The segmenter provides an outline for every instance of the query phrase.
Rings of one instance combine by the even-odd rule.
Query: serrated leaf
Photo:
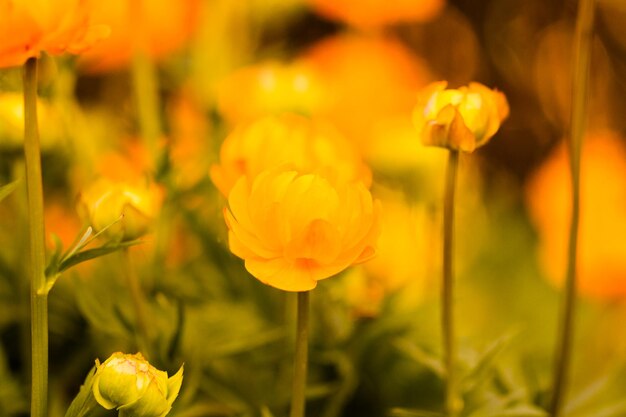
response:
[[[445,374],[445,370],[441,361],[436,357],[426,352],[413,343],[403,339],[396,339],[393,343],[395,347],[411,359],[429,369],[434,373],[441,378],[443,378]]]
[[[461,384],[463,391],[468,392],[472,390],[478,383],[484,380],[486,375],[493,367],[498,356],[508,345],[514,337],[514,333],[509,333],[492,342],[483,353],[476,363],[468,372],[466,376],[462,379]]]
[[[1,201],[9,195],[16,189],[18,184],[19,184],[20,180],[16,180],[12,182],[7,184],[0,187],[0,201]]]
[[[80,252],[74,254],[59,264],[59,273],[63,272],[71,267],[83,262],[109,254],[121,249],[133,246],[143,242],[140,240],[134,240],[132,241],[128,241],[117,243],[113,245],[106,245],[98,248],[90,249]]]
[[[98,405],[92,394],[93,379],[96,371],[96,365],[89,372],[83,384],[80,388],[79,392],[73,400],[64,417],[83,417],[89,415],[92,410]]]

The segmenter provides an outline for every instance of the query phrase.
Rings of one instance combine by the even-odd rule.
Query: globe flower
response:
[[[293,112],[310,115],[315,114],[323,103],[323,93],[319,81],[309,66],[303,63],[284,64],[276,62],[266,62],[243,68],[226,77],[218,86],[218,107],[221,114],[232,123],[248,121],[261,116],[286,112]],[[246,101],[241,100],[242,93],[246,95]]]
[[[324,100],[320,102],[320,106],[314,114],[328,119],[350,140],[357,145],[363,154],[371,155],[370,147],[376,139],[373,132],[379,129],[380,124],[391,118],[410,119],[410,115],[415,103],[415,92],[433,80],[428,66],[418,58],[401,42],[389,35],[366,36],[351,34],[343,34],[328,38],[318,43],[306,52],[301,59],[312,69],[322,88]]]
[[[335,275],[351,265],[368,260],[375,254],[375,244],[379,231],[379,202],[374,202],[366,187],[360,182],[333,183],[316,174],[303,174],[287,169],[266,170],[253,180],[246,176],[240,178],[229,195],[229,208],[223,211],[229,231],[229,246],[232,253],[245,260],[245,267],[252,275],[265,284],[287,291],[307,291],[316,287],[318,281]]]
[[[95,17],[110,24],[112,30],[111,36],[81,56],[80,61],[81,66],[88,71],[95,72],[107,71],[122,68],[129,64],[135,53],[139,50],[153,59],[160,59],[183,47],[191,37],[197,25],[201,0],[173,0],[143,1],[111,0],[106,2],[100,1],[95,3],[93,13]]]
[[[362,28],[370,28],[399,23],[422,22],[434,18],[443,8],[445,0],[308,0],[318,13],[330,18],[342,21],[354,26]]]
[[[220,164],[211,167],[211,178],[219,190],[226,196],[240,177],[246,175],[252,178],[264,170],[287,164],[299,172],[318,173],[333,180],[346,181],[361,181],[369,186],[371,179],[371,172],[352,145],[329,125],[317,120],[290,114],[285,114],[280,116],[269,116],[238,127],[225,139],[220,151]]]
[[[91,2],[87,0],[60,0],[52,2],[48,0],[0,0],[0,59],[0,68],[22,65],[26,60],[32,57],[37,57],[44,51],[53,55],[58,55],[66,52],[74,54],[81,53],[98,41],[107,37],[110,31],[108,26],[100,24],[94,24],[91,14]]]
[[[468,152],[472,152],[477,148],[487,143],[499,128],[501,123],[508,115],[509,110],[506,98],[502,93],[490,89],[479,83],[470,83],[469,86],[456,89],[446,89],[447,81],[432,83],[418,94],[418,101],[413,114],[413,120],[424,144],[430,146],[436,146]]]
[[[122,241],[135,239],[141,237],[149,231],[156,216],[159,204],[159,194],[155,187],[121,182],[113,182],[106,179],[100,179],[94,183],[81,194],[79,202],[79,211],[97,233],[106,229],[105,233],[109,238]]]
[[[140,353],[134,354],[124,354],[116,351],[104,363],[100,364],[96,360],[96,372],[94,376],[92,390],[95,400],[103,407],[108,410],[116,408],[119,412],[119,417],[164,417],[169,413],[182,385],[183,373],[183,367],[174,375],[168,378],[168,374],[153,367]]]
[[[0,96],[0,148],[5,149],[18,149],[23,146],[24,136],[24,99],[22,93],[2,93]],[[38,119],[39,125],[47,127],[41,132],[40,139],[40,145],[43,150],[48,150],[58,144],[63,136],[59,117],[50,103],[42,99],[37,99],[38,113]]]
[[[622,242],[626,232],[626,152],[622,138],[611,132],[603,132],[586,136],[582,154],[580,196],[579,243],[577,261],[578,288],[581,295],[602,300],[624,300],[626,296],[626,247]],[[568,152],[564,146],[559,146],[531,177],[526,189],[527,202],[530,215],[539,235],[539,261],[546,278],[557,287],[562,287],[564,281],[567,257],[567,244],[571,207],[571,184]]]

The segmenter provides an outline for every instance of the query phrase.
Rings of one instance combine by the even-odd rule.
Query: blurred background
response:
[[[292,112],[331,122],[373,169],[372,193],[383,203],[383,226],[378,257],[320,284],[313,294],[308,408],[310,416],[441,416],[443,393],[438,304],[440,265],[441,204],[446,151],[422,147],[410,120],[418,91],[432,81],[446,80],[453,89],[475,80],[506,94],[511,114],[488,145],[462,158],[457,207],[456,267],[458,328],[465,416],[542,416],[548,396],[566,256],[570,190],[566,141],[569,120],[572,43],[577,1],[471,0],[156,0],[141,2],[113,0],[96,4],[93,21],[110,25],[112,36],[78,58],[42,58],[40,62],[40,119],[46,207],[46,232],[68,248],[84,224],[76,207],[81,192],[98,178],[157,182],[162,206],[151,237],[130,251],[132,266],[140,278],[150,314],[150,362],[172,372],[185,362],[185,381],[171,416],[283,416],[289,404],[293,334],[293,299],[254,280],[230,252],[221,210],[226,201],[209,178],[210,167],[220,162],[220,145],[235,127],[266,115]],[[580,300],[566,416],[577,417],[624,416],[626,257],[626,3],[620,0],[598,0],[593,44],[588,123],[582,162],[582,212],[579,261]],[[136,326],[119,254],[111,254],[65,272],[50,295],[51,417],[62,415],[97,357],[104,360],[112,351],[137,351]],[[25,281],[25,189],[21,186],[0,205],[0,416],[27,416],[29,367],[27,285]],[[22,176],[21,71],[0,70],[0,177],[2,185]]]

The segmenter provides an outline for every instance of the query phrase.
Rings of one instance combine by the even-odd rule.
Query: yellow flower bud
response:
[[[97,233],[106,228],[106,235],[112,238],[122,240],[131,240],[140,237],[148,232],[157,213],[159,200],[157,188],[146,185],[141,186],[118,182],[114,182],[104,179],[99,179],[81,194],[79,204],[79,211]]]
[[[288,291],[306,291],[314,288],[319,280],[335,275],[353,264],[365,261],[374,255],[375,243],[379,233],[379,201],[374,202],[368,189],[361,182],[345,182],[337,185],[316,174],[303,174],[282,168],[262,172],[251,182],[246,176],[240,179],[229,194],[229,210],[225,208],[224,213],[229,230],[229,247],[235,255],[245,260],[245,268],[259,280],[271,286]]]
[[[166,372],[158,370],[145,360],[141,354],[124,354],[120,352],[115,352],[103,364],[96,363],[96,372],[94,377],[92,390],[95,399],[103,407],[109,410],[116,408],[119,412],[119,417],[163,417],[169,413],[182,385],[183,367],[174,375],[169,378]]]
[[[344,181],[363,181],[368,187],[371,182],[371,172],[362,160],[358,151],[330,125],[317,120],[291,114],[284,114],[280,116],[270,116],[258,119],[252,123],[239,126],[225,139],[220,152],[220,165],[216,165],[211,168],[211,179],[226,197],[240,176],[246,175],[253,177],[265,170],[287,164],[299,172],[320,174],[330,179]]]
[[[470,83],[469,86],[456,89],[446,89],[447,81],[432,83],[418,94],[418,102],[413,114],[413,121],[425,145],[445,147],[450,149],[470,152],[487,143],[499,128],[502,121],[508,116],[509,110],[508,104],[505,96],[496,90],[492,90],[479,83]]]

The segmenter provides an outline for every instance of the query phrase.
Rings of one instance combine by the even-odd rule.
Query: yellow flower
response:
[[[106,179],[99,179],[81,194],[79,204],[79,210],[96,232],[106,229],[106,235],[113,239],[130,240],[140,237],[148,232],[156,215],[159,200],[157,190],[147,185],[138,185],[119,182],[113,182]]]
[[[279,116],[269,116],[237,128],[225,139],[220,152],[220,165],[216,165],[211,168],[211,178],[221,192],[227,196],[236,181],[243,175],[253,177],[265,170],[287,164],[299,172],[315,173],[320,174],[332,180],[347,181],[361,181],[369,187],[371,180],[371,173],[354,147],[329,125],[309,118],[290,114]]]
[[[24,134],[24,101],[22,93],[2,93],[0,96],[0,148],[5,149],[20,148],[23,146]],[[58,144],[63,136],[59,118],[55,110],[48,101],[38,98],[37,102],[38,122],[40,126],[44,126],[47,128],[41,130],[40,138],[42,150],[46,151]]]
[[[288,291],[306,291],[314,288],[319,280],[333,276],[353,264],[365,261],[373,256],[375,251],[375,242],[379,233],[379,203],[373,201],[371,195],[365,186],[358,182],[335,184],[318,175],[312,174],[300,174],[295,171],[282,169],[264,171],[252,181],[247,177],[243,177],[236,183],[229,196],[229,209],[223,210],[229,230],[229,249],[237,256],[245,260],[246,269],[259,280],[271,286]]]
[[[169,378],[166,372],[158,370],[145,360],[141,354],[124,354],[119,351],[111,355],[103,364],[96,363],[97,370],[94,376],[92,391],[97,402],[104,408],[109,410],[116,408],[119,412],[119,417],[163,417],[169,413],[182,385],[183,367],[174,375]]]
[[[107,37],[110,31],[108,26],[91,23],[91,2],[83,0],[56,0],[52,2],[48,0],[0,0],[0,62],[0,68],[22,65],[28,58],[37,57],[43,51],[56,55],[67,52],[75,54],[81,53],[99,40]]]
[[[508,116],[509,110],[506,98],[502,93],[490,89],[479,83],[470,83],[469,86],[456,89],[446,89],[447,81],[432,83],[418,94],[418,102],[413,114],[413,121],[425,145],[445,147],[450,149],[471,152],[483,145],[494,135],[499,128],[502,121]]]
[[[316,113],[324,101],[321,84],[309,66],[303,63],[284,64],[271,61],[243,68],[232,73],[219,84],[218,91],[218,107],[220,112],[229,122],[234,123],[252,120],[257,117],[272,114],[278,114],[288,111],[307,115]],[[241,100],[242,94],[246,96],[246,101]]]

